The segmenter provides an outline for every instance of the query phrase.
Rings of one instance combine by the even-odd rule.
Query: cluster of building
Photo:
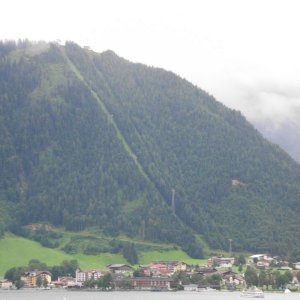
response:
[[[208,282],[210,277],[217,274],[221,281],[218,286],[209,286],[209,288],[217,288],[221,286],[225,286],[230,287],[240,285],[244,285],[245,281],[242,275],[231,270],[235,260],[232,256],[228,258],[215,256],[208,259],[207,265],[203,266],[190,266],[183,262],[177,261],[154,261],[147,265],[140,265],[137,275],[132,266],[125,264],[111,264],[107,266],[107,270],[87,269],[83,270],[78,268],[74,277],[67,276],[61,277],[54,281],[51,280],[51,273],[47,271],[36,271],[26,272],[22,274],[21,279],[24,283],[25,287],[33,288],[41,285],[54,288],[80,288],[84,287],[86,282],[90,280],[98,280],[107,274],[111,273],[115,288],[122,287],[119,283],[125,280],[129,283],[129,288],[136,290],[171,290],[173,279],[175,273],[181,272],[190,278],[196,274],[203,278],[203,282]],[[285,262],[279,261],[279,258],[269,256],[265,254],[258,254],[250,256],[248,265],[260,268],[268,268],[273,264],[281,264],[281,268],[286,268],[291,269],[289,266],[285,267]],[[203,289],[207,289],[208,285],[192,284],[182,284],[183,289],[187,291],[199,291]],[[12,288],[12,282],[3,279],[0,283],[0,288]],[[294,263],[293,268],[300,271],[300,263]]]
[[[138,278],[134,276],[134,270],[132,266],[125,264],[109,264],[106,271],[94,269],[87,269],[83,270],[78,268],[75,273],[75,277],[65,276],[67,277],[58,277],[56,281],[51,281],[51,274],[47,271],[33,271],[23,273],[21,279],[24,283],[24,287],[31,288],[38,286],[38,277],[40,282],[46,282],[47,287],[58,288],[62,287],[67,288],[80,288],[84,287],[86,281],[93,280],[97,280],[109,273],[111,274],[116,287],[120,286],[118,283],[124,280],[130,280],[131,289],[138,290],[171,290],[172,280],[173,275],[178,272],[183,272],[189,276],[195,274],[199,274],[205,278],[215,274],[220,274],[225,281],[234,282],[239,285],[243,280],[237,274],[231,271],[220,271],[215,268],[207,266],[194,267],[190,266],[183,262],[177,261],[154,261],[148,265],[140,265]],[[184,285],[184,290],[195,290],[195,285]],[[222,264],[228,263],[221,259]],[[214,266],[217,262],[213,262]],[[202,288],[198,286],[197,288]]]
[[[300,270],[300,262],[298,262],[291,264],[287,261],[282,260],[279,256],[272,257],[266,254],[256,254],[251,256],[250,255],[248,265],[253,266],[260,269],[267,269],[275,266],[282,270]]]
[[[51,284],[51,273],[47,271],[42,271],[34,270],[36,271],[25,272],[22,274],[21,279],[26,287],[35,287],[39,285],[42,286],[49,286],[47,285]]]
[[[140,266],[143,273],[141,277],[134,277],[134,270],[131,265],[123,264],[111,264],[107,266],[108,271],[94,270],[86,270],[76,269],[76,277],[73,283],[68,282],[68,287],[74,287],[75,285],[80,287],[83,286],[85,281],[91,279],[97,280],[109,272],[112,276],[117,287],[121,285],[117,284],[125,279],[130,279],[131,283],[131,288],[137,290],[170,290],[172,281],[171,276],[176,272],[182,270],[186,268],[186,264],[179,262],[154,262],[149,265],[145,266]]]
[[[47,271],[40,271],[36,270],[34,271],[24,272],[20,278],[23,282],[25,287],[31,288],[35,287],[40,286],[48,287],[51,283],[51,273]],[[7,279],[3,279],[5,280],[0,280],[0,289],[11,289],[14,287],[12,281]]]

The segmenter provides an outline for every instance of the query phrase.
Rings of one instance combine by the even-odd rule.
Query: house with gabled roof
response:
[[[214,274],[219,274],[218,270],[215,268],[205,267],[201,267],[197,269],[196,268],[195,272],[204,276],[210,276]]]
[[[223,280],[225,284],[232,284],[237,285],[244,284],[245,282],[245,281],[238,273],[231,271],[233,270],[230,270],[226,271],[219,271],[219,273],[222,277]]]
[[[212,267],[231,268],[233,266],[235,259],[234,257],[225,257],[215,256],[208,259],[208,266]]]
[[[119,274],[123,274],[127,275],[132,276],[133,272],[133,268],[129,265],[125,264],[111,264],[107,265],[107,267],[112,273]]]

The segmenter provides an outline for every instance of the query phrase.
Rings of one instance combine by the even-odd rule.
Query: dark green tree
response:
[[[143,269],[139,269],[141,268],[134,270],[133,275],[133,277],[144,277],[144,273]]]
[[[47,270],[48,268],[46,264],[42,262],[41,262],[37,259],[31,259],[28,264],[28,268],[30,271],[37,270],[44,271],[42,270]]]
[[[28,268],[26,267],[13,267],[5,272],[4,278],[5,278],[12,281],[12,282],[16,284],[16,282],[20,280],[22,273],[25,273],[23,272],[28,271]]]
[[[268,275],[266,271],[264,270],[260,270],[258,274],[258,286],[264,286],[264,285],[268,287],[269,283],[270,285]]]
[[[113,279],[111,274],[109,273],[106,274],[102,277],[100,279],[100,286],[104,289],[108,289],[112,287],[113,285]]]
[[[52,273],[52,277],[55,281],[59,276],[71,276],[75,277],[76,269],[79,267],[78,262],[77,260],[68,260],[70,261],[65,260],[58,266],[54,266],[51,268],[50,269],[51,275]]]
[[[138,256],[134,243],[126,242],[124,242],[122,246],[122,253],[124,257],[129,263],[133,265],[138,263]]]
[[[280,271],[275,271],[273,274],[274,280],[273,284],[275,289],[284,289],[286,285],[290,282],[290,278],[289,274],[285,272],[283,275]]]
[[[48,285],[48,282],[46,278],[45,278],[42,280],[42,284],[45,289]]]
[[[245,265],[246,263],[246,259],[244,255],[240,254],[237,259],[238,265]]]
[[[36,281],[36,285],[39,287],[41,287],[43,284],[43,280],[41,276],[38,276]]]
[[[257,272],[255,268],[251,267],[248,266],[245,272],[245,279],[247,286],[257,286],[258,284],[258,276]]]
[[[187,274],[186,272],[181,271],[179,272],[175,272],[172,277],[171,288],[179,290],[181,290],[183,289],[183,285],[192,283],[190,278]]]
[[[207,282],[206,277],[201,274],[195,273],[191,275],[190,279],[191,283],[201,285],[205,285]]]
[[[23,280],[19,279],[17,279],[14,283],[17,289],[21,289],[24,285],[25,284]]]
[[[208,283],[212,286],[216,286],[221,287],[222,277],[220,274],[214,274],[210,276],[207,279]]]

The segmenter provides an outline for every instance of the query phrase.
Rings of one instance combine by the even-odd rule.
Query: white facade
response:
[[[100,270],[83,270],[77,269],[76,272],[76,282],[84,282],[91,279],[97,280],[98,279],[103,275]]]
[[[266,254],[258,254],[250,256],[249,261],[250,264],[255,264],[255,262],[264,261],[268,261],[270,264],[273,260],[274,259]]]
[[[300,262],[297,262],[293,264],[295,269],[300,270]]]
[[[231,268],[233,266],[235,259],[234,257],[211,257],[209,260],[209,265],[219,267],[227,268]]]

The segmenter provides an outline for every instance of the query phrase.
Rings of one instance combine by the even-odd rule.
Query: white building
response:
[[[299,270],[300,270],[300,262],[295,262],[297,263],[293,263],[294,269]]]
[[[84,282],[91,279],[96,280],[103,276],[104,274],[99,270],[85,270],[77,269],[76,272],[76,282]]]
[[[255,264],[260,261],[268,261],[270,264],[273,260],[274,259],[266,254],[256,254],[249,257],[249,263],[251,264]]]
[[[209,266],[212,266],[226,268],[231,268],[233,265],[235,261],[235,258],[233,257],[220,257],[217,256],[209,258],[208,263]]]

